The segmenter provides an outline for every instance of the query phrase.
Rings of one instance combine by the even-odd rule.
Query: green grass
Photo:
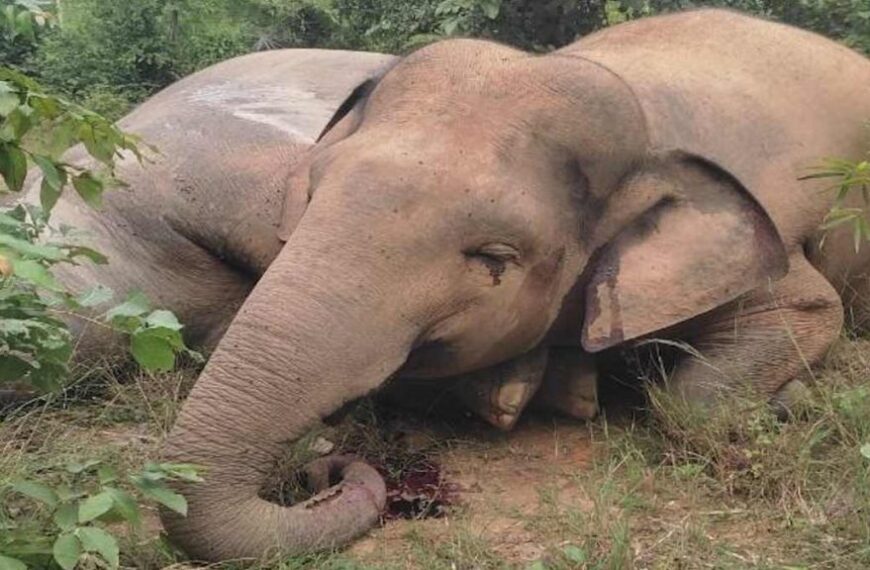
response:
[[[870,438],[870,341],[843,340],[818,375],[806,405],[789,422],[778,421],[766,407],[738,397],[726,407],[727,413],[698,415],[679,406],[660,391],[653,390],[649,412],[634,418],[599,420],[586,426],[545,418],[525,420],[516,433],[501,435],[473,421],[426,420],[402,414],[385,414],[365,405],[336,427],[322,429],[316,436],[334,441],[338,449],[355,449],[397,471],[424,458],[439,463],[460,486],[459,502],[445,518],[390,522],[344,552],[276,561],[259,566],[266,569],[541,569],[802,568],[858,569],[870,567],[870,460],[861,451]],[[37,476],[72,459],[95,458],[132,468],[155,456],[191,382],[191,374],[119,377],[103,370],[64,398],[8,416],[0,424],[0,482]],[[134,569],[184,568],[183,560],[159,539],[159,526],[152,512],[143,534],[125,537],[121,564]],[[40,511],[25,500],[6,501],[6,515],[39,524]],[[289,469],[308,458],[307,442],[288,455]]]

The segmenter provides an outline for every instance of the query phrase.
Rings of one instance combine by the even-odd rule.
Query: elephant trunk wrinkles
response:
[[[386,500],[383,481],[375,470],[359,461],[343,468],[343,482],[304,503],[286,507],[265,501],[257,495],[287,443],[302,437],[307,429],[348,402],[375,389],[404,362],[415,333],[398,318],[389,326],[372,327],[372,321],[384,318],[384,313],[364,315],[353,300],[357,279],[341,278],[347,288],[315,275],[289,253],[289,244],[264,276],[229,329],[196,384],[166,445],[165,458],[170,461],[195,463],[206,467],[204,484],[184,484],[180,489],[190,504],[187,518],[164,511],[163,523],[172,540],[194,558],[204,560],[259,558],[276,553],[299,553],[340,546],[374,526]]]

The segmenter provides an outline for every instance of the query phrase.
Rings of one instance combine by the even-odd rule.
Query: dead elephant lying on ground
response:
[[[207,466],[208,484],[183,488],[190,505],[189,517],[164,516],[169,536],[196,558],[212,560],[258,557],[277,549],[294,553],[344,544],[377,523],[385,489],[376,471],[359,461],[336,464],[343,481],[311,501],[284,508],[257,495],[282,446],[301,437],[310,426],[393,377],[455,381],[467,402],[491,422],[508,429],[532,398],[578,418],[595,415],[595,353],[651,336],[687,341],[704,354],[705,362],[688,355],[680,361],[668,387],[690,401],[710,405],[721,391],[746,381],[762,394],[788,403],[808,365],[820,360],[840,331],[845,303],[857,322],[868,322],[870,247],[856,255],[849,236],[834,232],[821,252],[817,229],[832,203],[823,180],[797,180],[824,157],[860,158],[865,150],[861,121],[870,116],[870,62],[847,49],[807,32],[722,11],[698,11],[615,26],[548,55],[532,55],[492,43],[467,40],[440,41],[403,58],[341,51],[293,50],[257,54],[223,63],[177,83],[134,111],[121,125],[160,147],[163,156],[143,169],[128,163],[121,173],[133,188],[108,195],[105,212],[94,214],[70,196],[57,208],[58,221],[89,229],[111,260],[107,284],[120,291],[138,288],[182,317],[192,342],[218,344],[166,444],[166,458]],[[79,268],[62,276],[73,285],[107,280],[96,269]],[[104,342],[92,331],[82,331],[84,344],[95,350]]]

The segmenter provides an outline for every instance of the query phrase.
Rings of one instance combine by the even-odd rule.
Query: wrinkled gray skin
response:
[[[840,332],[845,302],[856,323],[868,322],[870,247],[856,255],[846,232],[834,232],[819,252],[817,229],[832,202],[824,181],[797,181],[824,156],[860,159],[867,146],[861,122],[870,116],[870,62],[837,44],[805,32],[720,11],[702,11],[618,25],[544,57],[485,42],[462,40],[439,42],[400,60],[378,55],[299,50],[255,55],[224,63],[183,81],[143,105],[122,123],[161,147],[164,157],[145,170],[124,169],[133,191],[113,193],[105,216],[93,216],[71,198],[58,212],[67,221],[92,228],[110,257],[115,289],[139,287],[190,323],[190,336],[202,342],[224,333],[167,442],[165,458],[208,466],[208,484],[182,488],[190,503],[189,517],[163,516],[169,536],[196,558],[212,560],[258,557],[277,550],[296,552],[341,545],[374,525],[385,500],[382,482],[366,465],[341,458],[316,469],[341,471],[345,481],[301,505],[282,507],[259,498],[258,492],[282,447],[346,403],[379,388],[390,376],[457,381],[467,402],[498,426],[509,427],[535,392],[540,402],[582,418],[595,414],[595,352],[652,336],[688,341],[705,355],[682,359],[668,386],[691,402],[710,405],[722,391],[748,383],[764,395],[788,402]],[[66,278],[88,284],[97,273],[83,270]],[[328,125],[318,145],[311,142]]]

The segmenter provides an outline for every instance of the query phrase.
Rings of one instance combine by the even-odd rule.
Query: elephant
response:
[[[763,397],[788,403],[843,329],[845,307],[857,327],[870,323],[870,248],[855,249],[846,232],[832,231],[822,248],[820,227],[834,200],[826,181],[804,176],[825,157],[861,158],[868,148],[862,121],[870,116],[870,64],[865,57],[813,33],[728,11],[699,10],[641,19],[605,29],[542,56],[484,40],[444,39],[400,57],[328,50],[291,50],[243,56],[186,78],[141,106],[120,124],[159,146],[163,155],[142,169],[127,159],[120,172],[132,189],[111,193],[103,212],[94,216],[72,196],[57,207],[60,221],[89,228],[109,258],[114,289],[138,288],[181,315],[192,341],[216,346],[166,442],[164,458],[205,466],[207,483],[179,485],[189,502],[189,515],[162,514],[169,537],[197,560],[225,560],[339,547],[375,525],[385,501],[384,483],[372,466],[347,457],[324,459],[316,467],[326,488],[307,501],[286,508],[260,498],[260,489],[281,450],[317,423],[387,383],[452,382],[468,404],[497,426],[509,429],[527,404],[537,402],[581,419],[595,415],[596,362],[605,352],[652,339],[672,339],[698,349],[680,358],[666,388],[691,404],[714,407],[724,394],[746,384]],[[99,279],[92,269],[74,267],[61,277],[76,286]]]

